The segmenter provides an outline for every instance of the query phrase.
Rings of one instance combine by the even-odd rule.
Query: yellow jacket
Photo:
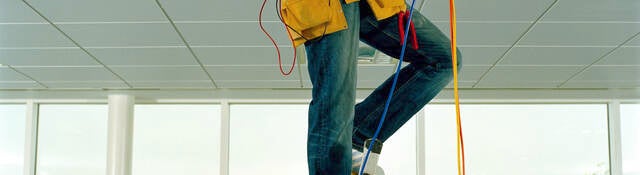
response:
[[[293,39],[295,48],[307,41],[324,35],[346,29],[348,26],[340,4],[340,0],[282,0],[282,6],[281,11],[284,22],[289,26],[288,30],[289,34]],[[404,0],[367,0],[376,18],[379,20],[385,19],[394,15],[401,11],[405,11],[406,7]],[[356,2],[359,0],[345,0],[346,3],[351,3]]]

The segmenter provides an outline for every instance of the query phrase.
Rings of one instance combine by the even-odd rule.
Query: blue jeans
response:
[[[357,76],[357,58],[359,41],[366,43],[384,53],[395,58],[399,57],[401,50],[398,31],[398,18],[395,16],[381,21],[377,21],[365,0],[361,0],[359,3],[341,4],[348,23],[348,29],[327,35],[318,39],[307,41],[305,45],[307,50],[309,75],[313,85],[312,98],[309,109],[308,140],[307,151],[309,170],[309,175],[350,175],[351,163],[351,148],[362,151],[364,140],[372,137],[378,125],[393,80],[391,76],[378,87],[362,102],[355,104],[355,97]],[[452,67],[450,41],[436,26],[415,10],[412,18],[414,22],[419,45],[418,51],[408,45],[404,60],[410,63],[401,70],[396,89],[393,96],[386,120],[379,135],[381,142],[386,140],[417,112],[439,93],[452,79]]]

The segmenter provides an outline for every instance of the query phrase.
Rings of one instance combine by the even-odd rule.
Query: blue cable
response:
[[[406,47],[409,33],[410,25],[412,20],[412,16],[414,9],[414,5],[417,0],[412,0],[410,9],[409,18],[405,28],[405,34],[400,55],[399,60],[394,77],[394,80],[391,87],[385,106],[383,113],[378,126],[375,132],[371,142],[365,155],[365,157],[359,172],[359,175],[363,175],[362,174],[364,170],[372,148],[377,138],[382,127],[387,114],[388,109],[396,86],[400,71],[405,54]]]

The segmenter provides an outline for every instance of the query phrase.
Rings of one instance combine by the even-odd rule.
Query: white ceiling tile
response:
[[[632,81],[617,81],[603,80],[599,80],[597,81],[571,81],[567,83],[562,87],[567,88],[636,88],[640,87],[640,80]]]
[[[129,2],[125,0],[101,1],[93,0],[78,2],[70,0],[55,1],[27,0],[37,9],[54,22],[73,39],[137,88],[212,88],[212,83],[195,61],[154,1]],[[563,66],[589,64],[639,31],[640,11],[636,10],[640,0],[561,0],[535,27],[479,85],[480,88],[554,88],[579,70],[583,66]],[[284,77],[279,73],[276,53],[270,42],[257,26],[257,15],[261,2],[193,0],[181,1],[160,0],[170,16],[176,21],[178,27],[220,87],[225,88],[299,88],[301,78],[306,88],[311,88],[305,63],[300,69],[296,68],[292,76]],[[19,0],[0,0],[0,64],[10,65],[52,88],[127,88],[126,84],[97,63]],[[469,87],[487,70],[545,9],[553,0],[532,1],[520,0],[497,0],[479,1],[461,0],[457,2],[458,15],[458,44],[463,46],[463,65],[459,85],[464,88]],[[640,86],[639,49],[640,37],[637,37],[567,83],[564,88],[635,88]],[[292,57],[290,43],[283,27],[276,19],[274,2],[270,1],[265,10],[265,25],[281,46],[285,68],[290,65]],[[358,88],[375,88],[393,73],[394,69],[392,65],[359,66]],[[6,67],[0,67],[0,89],[23,89],[44,88],[26,77]],[[422,11],[448,36],[448,1],[428,1]],[[573,45],[590,47],[553,47],[558,45]],[[254,9],[239,14],[237,9]]]
[[[584,72],[578,75],[570,81],[640,81],[640,66],[593,66]]]
[[[543,18],[543,20],[556,21],[633,21],[635,22],[640,21],[640,1],[634,0],[560,0],[556,6]]]
[[[519,44],[524,45],[577,45],[581,46],[585,45],[608,46],[617,46],[635,34],[640,30],[640,25],[631,23],[539,23],[527,34]]]
[[[508,80],[506,81],[483,81],[479,83],[478,82],[477,88],[557,88],[557,86],[562,82],[560,81],[529,81],[525,80],[519,81],[512,80]]]
[[[121,81],[43,81],[45,82],[41,82],[50,88],[128,88],[126,84],[125,84]]]
[[[137,65],[142,66],[147,65],[198,65],[195,59],[186,47],[175,47],[170,48],[92,48],[86,49],[106,65]]]
[[[99,64],[79,48],[66,48],[64,49],[0,49],[0,64],[15,66],[17,67],[22,66],[88,66],[97,65]]]
[[[362,80],[366,81],[373,80],[380,80],[380,82],[384,81],[394,73],[396,68],[394,65],[368,65],[364,66],[358,66],[358,80]]]
[[[271,42],[267,37],[259,28],[255,22],[235,22],[231,23],[176,23],[179,29],[182,33],[189,44],[193,46],[200,46],[204,45],[213,46],[227,45],[242,46],[248,45],[253,46],[257,45],[264,46],[272,46]],[[291,42],[287,36],[284,26],[279,23],[273,22],[264,23],[265,28],[271,35],[277,41],[278,45],[286,46],[290,46]]]
[[[457,45],[500,45],[511,46],[518,38],[521,34],[525,32],[530,23],[473,23],[459,22],[457,25]],[[450,27],[448,22],[437,22],[433,24],[435,24],[446,36],[450,38]]]
[[[27,6],[21,1],[15,0],[0,0],[0,23],[23,22],[44,22],[44,20],[39,16],[31,9]]]
[[[357,87],[355,88],[374,88],[382,84],[387,77],[381,77],[378,79],[368,79],[370,80],[358,79],[357,82]],[[306,72],[302,75],[306,77],[303,80],[303,87],[306,88],[312,88],[313,86],[311,81],[308,76],[308,72],[307,74]],[[303,71],[307,71],[306,67]],[[359,77],[363,75],[359,73]]]
[[[45,88],[43,87],[37,83],[32,81],[16,81],[6,82],[0,81],[0,89],[34,89]]]
[[[210,80],[200,66],[178,66],[148,67],[139,67],[135,66],[129,67],[112,66],[111,69],[115,72],[122,76],[126,81],[201,81]]]
[[[592,63],[613,48],[605,47],[517,47],[512,49],[510,53],[500,62],[500,65],[587,65]]]
[[[522,82],[561,82],[566,80],[575,73],[579,71],[583,66],[496,66],[493,70],[489,72],[486,76],[481,82],[483,85],[492,84],[502,84],[501,82],[515,83]],[[537,85],[531,84],[532,87]]]
[[[45,24],[0,24],[0,47],[71,47],[75,45],[70,41],[52,26],[49,24],[43,23]]]
[[[462,53],[461,58],[463,66],[476,65],[482,65],[484,66],[489,65],[493,65],[504,53],[508,48],[506,47],[463,47],[459,49]]]
[[[311,88],[312,86],[312,85],[309,74],[308,73],[308,64],[301,64],[300,67],[302,83],[304,88]]]
[[[612,53],[602,60],[597,63],[596,65],[640,65],[640,47],[622,47]]]
[[[471,21],[533,21],[537,17],[550,5],[553,0],[538,0],[534,1],[526,0],[486,0],[482,1],[466,0],[456,1],[456,19],[462,21],[462,20]],[[422,11],[422,13],[433,20],[449,20],[449,1],[440,1],[428,0]]]
[[[258,13],[262,4],[262,1],[222,1],[212,0],[183,0],[179,1],[169,0],[160,0],[162,5],[173,20],[178,21],[258,21]],[[276,14],[275,1],[269,1],[265,6],[263,14],[263,20],[270,20],[272,21],[277,19]],[[238,10],[242,11],[240,14]]]
[[[475,81],[459,81],[458,84],[459,88],[471,88],[475,83]],[[453,81],[452,81],[444,88],[453,88]]]
[[[421,8],[423,8],[419,6],[424,3],[424,4],[426,4],[426,1],[427,0],[416,0],[415,5],[416,10],[417,10]],[[405,0],[408,5],[409,6],[410,6],[412,1],[410,0]],[[422,2],[424,1],[425,1],[425,2]]]
[[[84,0],[80,1],[72,0],[58,0],[54,1],[42,0],[26,0],[34,7],[53,22],[92,22],[135,21],[151,21],[166,20],[161,11],[154,1],[140,1],[118,0],[110,0],[106,1],[100,0]]]
[[[237,46],[248,45],[253,46],[257,45],[262,46],[271,46],[272,44],[268,38],[260,30],[256,30],[255,23],[178,23],[179,28],[184,35],[187,41],[193,46],[199,46],[206,45],[210,46],[227,45],[233,45]],[[512,45],[518,37],[524,32],[529,23],[496,23],[492,24],[484,23],[460,23],[458,26],[458,44],[463,45]],[[290,44],[285,31],[283,27],[277,23],[266,23],[265,27],[276,39],[279,45],[284,46],[289,46]],[[448,23],[436,23],[448,37]]]
[[[384,81],[382,80],[358,80],[357,84],[357,88],[376,88],[381,85]],[[475,83],[475,81],[459,81],[459,88],[468,88],[472,87]],[[312,88],[312,84],[311,84],[310,80],[303,81],[305,89],[306,88]],[[453,82],[451,82],[444,88],[453,88]]]
[[[137,46],[184,46],[178,35],[168,22],[166,23],[112,23],[90,24],[58,24],[58,26],[74,40],[84,47],[98,47]]]
[[[479,79],[484,72],[490,68],[490,66],[474,66],[464,65],[464,62],[463,65],[461,69],[459,77],[459,81],[472,81],[474,82]]]
[[[27,67],[23,68],[15,68],[20,71],[32,77],[38,81],[120,81],[117,77],[103,67]]]
[[[219,88],[300,88],[300,84],[299,80],[267,80],[263,81],[253,80],[222,80],[220,81],[216,81],[216,84],[217,82]]]
[[[386,79],[391,77],[395,71],[395,66],[391,65],[385,65],[387,66],[379,65],[372,66],[366,65],[368,66],[359,66],[357,88],[373,88],[377,87],[383,83]],[[461,83],[461,87],[466,86],[470,87],[479,78],[483,72],[489,68],[489,66],[463,66],[462,70],[460,73],[459,81],[466,83]],[[303,83],[305,88],[311,88],[312,86],[308,73],[307,65],[303,65],[301,68],[303,79]]]
[[[220,81],[237,80],[259,80],[263,81],[272,80],[294,80],[299,81],[297,69],[296,69],[288,76],[282,76],[277,66],[207,66],[208,71],[216,82]]]
[[[626,46],[640,46],[640,35],[637,36],[627,43]]]
[[[7,67],[0,67],[0,81],[31,81],[30,79],[15,71]]]
[[[213,84],[209,81],[208,80],[206,81],[136,81],[128,82],[135,88],[213,88]]]
[[[382,84],[385,81],[381,79],[382,80],[358,80],[357,83],[357,88],[376,88]],[[308,87],[312,87],[311,83]]]
[[[312,88],[313,86],[310,80],[306,79],[302,81],[304,82],[302,83],[304,88]]]
[[[277,54],[275,47],[192,47],[192,48],[203,64],[208,65],[278,65]],[[290,66],[293,59],[293,47],[280,47],[281,58],[284,66]]]
[[[392,76],[395,71],[396,67],[395,65],[364,65],[358,66],[357,79],[357,88],[375,88],[379,86],[387,79]],[[310,83],[308,87],[313,87]]]

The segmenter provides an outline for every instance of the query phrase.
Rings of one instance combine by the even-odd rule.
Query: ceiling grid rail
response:
[[[637,33],[624,41],[620,44],[608,52],[601,56],[597,59],[588,65],[585,66],[571,76],[566,80],[557,86],[559,88],[563,87],[564,86],[570,81],[574,79],[574,78],[588,70],[596,64],[602,60],[603,60],[616,51],[640,35],[640,32]]]
[[[15,68],[9,65],[4,65],[6,66],[10,69],[30,79],[35,82],[41,86],[45,88],[49,88],[49,87],[34,78],[23,72],[18,70]]]
[[[214,88],[218,88],[218,86],[212,76],[206,68],[202,62],[195,53],[190,45],[186,40],[185,38],[176,25],[173,20],[166,11],[162,5],[159,1],[160,0],[155,0],[156,3],[164,15],[170,23],[173,28],[189,51],[190,53],[210,80]]]
[[[25,0],[22,0],[24,4],[25,4],[30,8],[38,15],[41,17],[58,31],[65,37],[70,40],[73,44],[79,48],[90,57],[108,71],[110,72],[119,79],[125,84],[126,84],[128,88],[133,88],[133,86],[128,82],[120,75],[118,74],[108,66],[101,61],[95,56],[88,51],[87,49],[82,46],[76,41],[69,36],[68,34],[63,31],[55,24],[34,7]]]
[[[530,33],[539,21],[551,11],[556,5],[559,1],[560,0],[556,0],[548,6],[542,14],[538,16],[535,20],[518,38],[500,57],[500,58],[493,63],[489,68],[489,69],[484,72],[472,86],[472,88],[476,88],[478,85],[488,74],[490,72],[503,60],[504,60],[507,55],[520,43],[528,33]]]

